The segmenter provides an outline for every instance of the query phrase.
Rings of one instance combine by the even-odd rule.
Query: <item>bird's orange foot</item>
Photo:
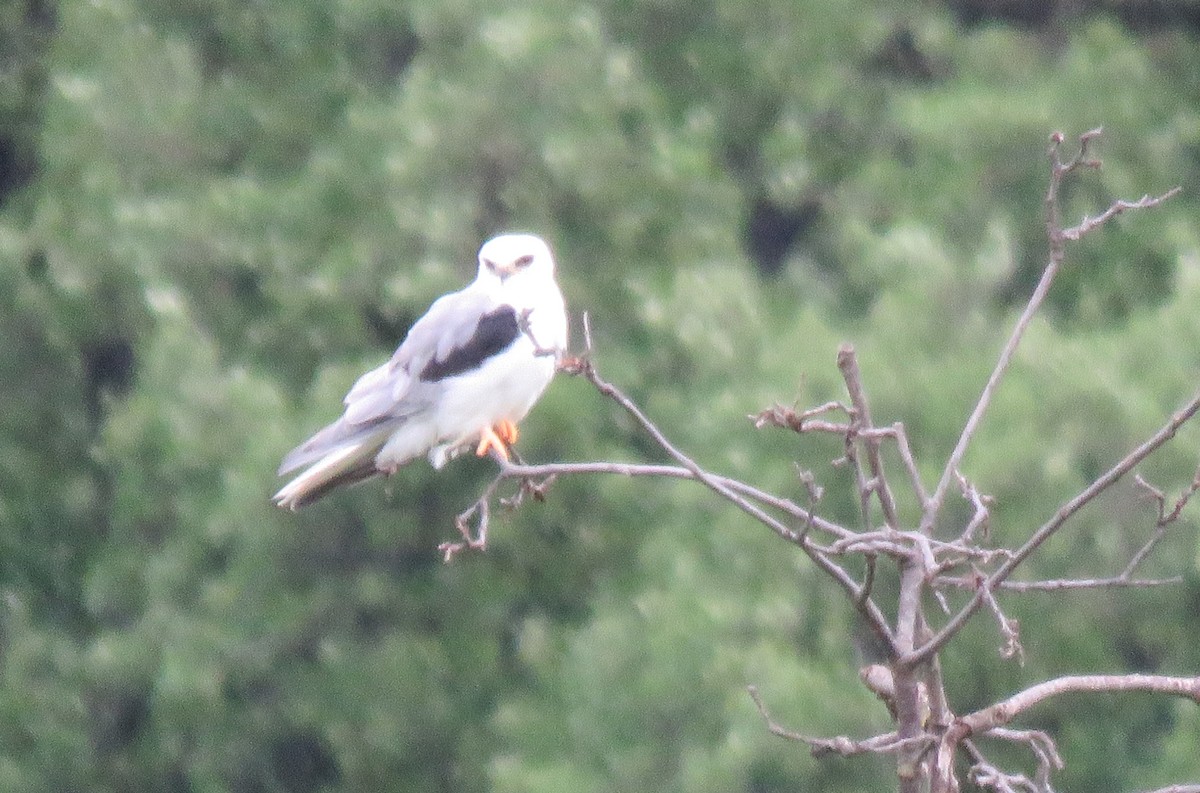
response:
[[[504,443],[511,447],[518,440],[519,434],[518,428],[516,424],[510,420],[504,419],[497,424],[494,428],[495,432]]]
[[[486,456],[490,450],[494,450],[504,461],[509,461],[508,447],[516,441],[518,436],[518,430],[514,422],[505,419],[491,427],[486,427],[482,432],[475,454],[480,457]]]

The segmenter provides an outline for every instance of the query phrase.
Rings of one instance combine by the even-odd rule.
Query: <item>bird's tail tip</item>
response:
[[[272,497],[272,501],[281,508],[296,511],[318,500],[339,486],[354,484],[381,474],[375,463],[373,451],[369,447],[353,446],[329,454],[287,483]]]
[[[303,504],[302,500],[297,493],[288,492],[289,488],[285,487],[275,494],[271,499],[274,505],[292,512],[298,511]]]
[[[278,507],[295,512],[318,498],[322,493],[321,482],[310,475],[311,471],[294,478],[271,497],[272,502]]]

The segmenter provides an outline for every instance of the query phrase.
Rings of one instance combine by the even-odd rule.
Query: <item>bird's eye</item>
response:
[[[483,265],[489,270],[494,272],[496,270],[496,266],[494,262],[489,259],[484,258],[482,261]]]
[[[514,263],[516,267],[521,268],[526,267],[533,263],[534,257],[530,254],[525,254],[516,259]]]

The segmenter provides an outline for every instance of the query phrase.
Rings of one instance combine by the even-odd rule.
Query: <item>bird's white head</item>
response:
[[[494,278],[503,283],[514,277],[519,281],[537,279],[553,279],[555,265],[552,254],[547,244],[540,237],[530,234],[517,233],[499,235],[485,242],[479,252],[479,279]]]

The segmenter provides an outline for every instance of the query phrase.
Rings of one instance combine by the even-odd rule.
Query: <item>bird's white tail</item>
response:
[[[379,447],[377,440],[371,438],[331,452],[288,483],[273,496],[273,500],[277,505],[294,511],[318,499],[336,486],[359,482],[381,473],[377,468],[374,459]]]

